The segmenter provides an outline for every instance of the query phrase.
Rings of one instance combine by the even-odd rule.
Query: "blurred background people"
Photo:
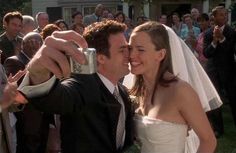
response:
[[[107,18],[107,19],[112,20],[114,20],[114,15],[110,12],[109,11]]]
[[[73,24],[71,27],[71,30],[73,30],[82,35],[84,31],[85,27],[82,23],[75,23],[77,24]]]
[[[146,22],[147,20],[148,22],[148,18],[144,16],[138,16],[137,19],[137,23],[136,24],[137,26],[142,24]]]
[[[44,41],[48,36],[49,36],[55,31],[61,31],[61,30],[57,25],[53,24],[49,24],[47,25],[43,28],[41,33],[40,33]]]
[[[23,18],[21,13],[16,11],[17,12],[10,12],[4,15],[3,20],[4,33],[0,35],[0,50],[2,50],[1,62],[3,63],[5,60],[7,58],[11,56],[15,55],[19,53],[21,49],[21,45],[22,39],[19,35],[20,32],[22,28],[22,22]]]
[[[102,21],[107,20],[114,20],[114,15],[113,17],[112,11],[111,13],[108,9],[104,9],[103,12],[102,17]]]
[[[167,15],[166,14],[162,14],[159,18],[159,22],[162,24],[167,25]]]
[[[199,61],[203,67],[205,69],[206,69],[206,65],[207,59],[203,54],[204,42],[204,36],[206,32],[210,27],[209,17],[208,14],[205,13],[201,14],[198,18],[198,22],[200,26],[201,32],[197,38],[196,42],[195,51],[196,51],[198,55],[197,57]]]
[[[83,21],[83,15],[80,11],[76,11],[76,12],[72,14],[72,24],[81,23],[82,25]]]
[[[191,14],[192,22],[193,26],[200,28],[200,26],[198,22],[198,19],[200,15],[199,10],[195,8],[192,8],[191,10]]]
[[[192,21],[191,15],[189,14],[185,14],[183,17],[183,22],[187,25],[181,29],[180,37],[182,38],[194,53],[195,53],[194,47],[195,49],[196,40],[198,36],[200,33],[200,29],[197,27],[193,26]]]
[[[36,15],[35,20],[36,18],[37,25],[38,27],[33,31],[40,33],[41,33],[43,28],[49,23],[49,17],[47,13],[45,12],[38,12]]]
[[[28,33],[31,32],[36,28],[36,24],[34,18],[31,16],[27,15],[23,15],[23,17],[22,28],[20,32],[22,38],[23,37]]]
[[[127,17],[125,20],[125,23],[127,27],[124,33],[125,36],[128,43],[131,34],[133,30],[134,27],[131,19]]]
[[[207,68],[208,74],[210,78],[217,90],[220,94],[225,103],[225,97],[227,97],[229,104],[231,108],[233,119],[236,127],[236,96],[235,92],[236,90],[234,81],[235,79],[235,64],[234,60],[235,48],[235,31],[227,23],[228,13],[226,9],[222,6],[217,6],[212,10],[212,14],[214,18],[214,26],[207,31],[204,37],[204,56],[208,59],[207,64]],[[216,109],[211,116],[212,117],[211,121],[212,121],[213,128],[217,137],[221,137],[224,132],[224,128],[221,109]],[[221,94],[223,90],[225,94]]]
[[[44,152],[46,148],[46,144],[48,136],[47,134],[48,130],[48,123],[44,123],[43,113],[39,111],[34,109],[35,108],[30,105],[25,105],[24,109],[22,111],[14,113],[17,119],[16,126],[17,138],[17,142],[16,153],[37,153]],[[31,32],[29,33],[23,37],[22,45],[22,49],[20,53],[18,55],[7,58],[4,63],[4,66],[6,70],[6,74],[8,75],[12,74],[14,75],[20,70],[24,70],[28,63],[41,46],[44,43],[40,34],[36,32]],[[20,84],[22,80],[21,78],[18,82],[18,84]]]
[[[65,30],[69,30],[69,28],[67,24],[63,19],[60,19],[54,22],[56,26],[57,25],[63,32]]]
[[[172,28],[179,37],[181,34],[181,29],[187,26],[181,22],[180,15],[176,12],[175,11],[172,15]]]
[[[124,23],[125,21],[125,14],[122,12],[120,11],[116,13],[114,17],[114,18],[117,22]]]
[[[104,6],[102,4],[98,4],[95,9],[95,12],[93,14],[87,15],[83,18],[83,22],[84,26],[87,26],[95,22],[97,22],[101,21],[102,14],[104,9]]]
[[[15,125],[16,121],[16,120],[15,116],[10,112],[19,111],[24,107],[17,107],[18,105],[9,105],[14,102],[19,93],[17,90],[17,86],[16,81],[17,81],[24,75],[26,71],[20,71],[14,76],[10,76],[8,79],[7,77],[3,66],[0,62],[0,84],[1,82],[0,89],[0,108],[1,106],[0,115],[0,152],[3,153],[15,153],[16,151],[16,146],[17,142]],[[1,51],[0,53],[0,61],[1,59]],[[7,110],[6,108],[9,106],[10,106]]]

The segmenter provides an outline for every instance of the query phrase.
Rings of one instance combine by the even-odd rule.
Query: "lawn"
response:
[[[227,106],[223,106],[223,111],[224,127],[225,131],[224,135],[220,138],[218,140],[217,150],[216,153],[236,153],[236,127],[234,126],[232,116],[231,111],[228,105]]]

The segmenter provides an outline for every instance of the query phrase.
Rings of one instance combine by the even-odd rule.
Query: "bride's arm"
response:
[[[213,153],[216,147],[216,143],[217,143],[215,136],[208,120],[206,114],[203,109],[199,98],[197,94],[194,90],[189,84],[185,83],[181,83],[181,84],[178,88],[177,94],[179,107],[178,107],[181,113],[181,114],[186,121],[188,125],[192,128],[197,135],[200,141],[200,145],[197,152],[200,153]]]

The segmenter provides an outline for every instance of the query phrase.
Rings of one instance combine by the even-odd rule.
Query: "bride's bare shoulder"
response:
[[[189,102],[198,101],[199,99],[199,98],[196,92],[192,86],[188,83],[180,79],[178,79],[178,81],[172,85],[173,87],[173,89],[175,93],[175,97],[177,101],[182,103]]]

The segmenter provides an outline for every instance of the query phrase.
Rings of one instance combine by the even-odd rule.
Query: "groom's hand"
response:
[[[53,33],[52,36],[49,36],[30,62],[28,66],[28,71],[31,82],[31,84],[38,84],[46,81],[50,78],[52,73],[53,74],[59,78],[68,77],[70,74],[70,66],[67,57],[68,56],[72,57],[73,59],[74,60],[82,64],[85,62],[85,58],[82,52],[78,50],[77,45],[81,47],[82,48],[88,48],[87,43],[84,38],[80,35],[73,31],[59,31]]]

